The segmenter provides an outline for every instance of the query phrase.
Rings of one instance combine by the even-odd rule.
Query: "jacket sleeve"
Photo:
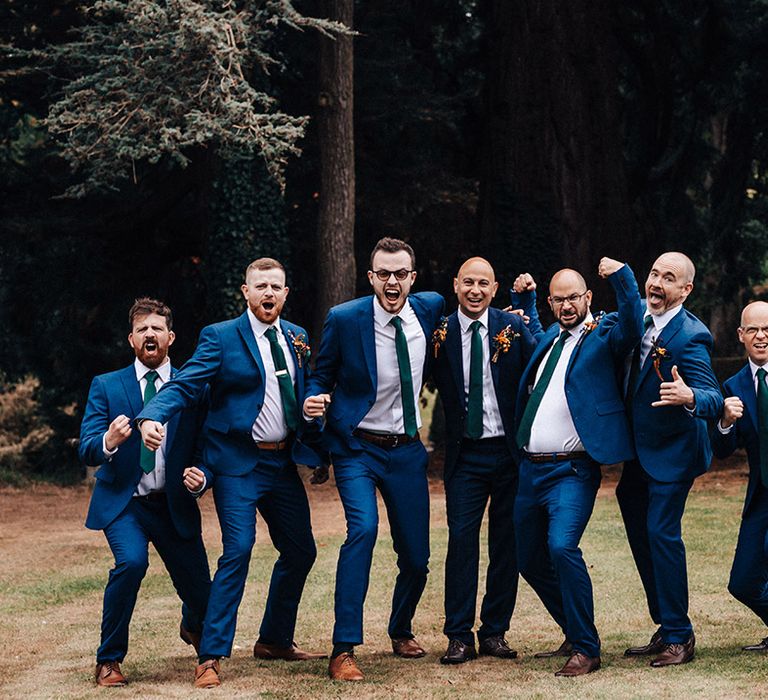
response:
[[[723,397],[717,380],[712,369],[710,356],[712,348],[712,338],[708,331],[693,335],[683,350],[682,357],[677,361],[678,371],[684,382],[692,389],[695,399],[694,417],[712,419],[719,418],[723,408]]]
[[[618,322],[610,329],[609,341],[614,357],[623,359],[631,352],[640,341],[643,335],[643,310],[636,279],[629,265],[625,265],[608,277],[608,278],[616,294],[618,309]]]
[[[539,341],[545,332],[539,317],[536,304],[536,291],[518,293],[510,289],[511,304],[513,308],[522,310],[524,315],[529,318],[527,325],[528,330],[535,343]]]
[[[103,449],[103,438],[109,427],[109,402],[102,378],[97,376],[92,381],[81,426],[79,446],[79,457],[85,466],[97,466],[103,464],[105,460]]]
[[[337,330],[337,319],[333,309],[328,314],[324,324],[321,343],[314,369],[308,379],[306,395],[313,396],[324,393],[331,393],[335,387],[341,360],[341,352],[340,339]]]

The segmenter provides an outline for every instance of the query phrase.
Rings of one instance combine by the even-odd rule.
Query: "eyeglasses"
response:
[[[588,290],[583,293],[579,294],[574,293],[566,297],[559,297],[555,296],[549,298],[553,306],[563,306],[565,302],[575,305],[580,299],[588,293]]]
[[[395,279],[399,281],[405,280],[414,270],[401,269],[394,271],[381,269],[379,270],[372,271],[380,281],[385,282],[389,280],[390,276],[394,275]]]
[[[750,326],[746,327],[741,328],[743,334],[749,337],[756,336],[759,331],[763,333],[763,335],[768,335],[768,327],[763,327]]]

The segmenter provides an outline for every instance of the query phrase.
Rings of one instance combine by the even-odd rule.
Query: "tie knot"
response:
[[[479,331],[482,325],[480,321],[479,320],[475,320],[470,324],[469,329],[474,333]]]
[[[275,342],[277,339],[277,331],[274,326],[270,326],[265,332],[265,334],[270,342]]]
[[[759,381],[764,382],[765,378],[768,373],[766,370],[761,367],[759,369],[758,367],[756,374]]]
[[[393,316],[391,320],[390,319],[390,324],[393,325],[399,332],[402,328],[402,319],[398,316]]]
[[[643,320],[644,328],[644,332],[647,332],[649,328],[653,325],[653,317],[649,314],[644,317],[644,322]]]
[[[562,330],[558,338],[558,342],[562,344],[564,344],[570,334],[570,330],[564,329],[566,330]]]
[[[151,383],[154,384],[154,383],[159,376],[158,372],[154,370],[150,370],[145,374],[145,378],[147,382],[147,383]]]

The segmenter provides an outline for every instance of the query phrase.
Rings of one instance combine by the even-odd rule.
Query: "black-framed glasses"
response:
[[[747,326],[741,328],[743,334],[749,337],[756,336],[760,330],[764,335],[768,335],[768,327]]]
[[[563,306],[566,301],[572,305],[576,304],[584,296],[588,293],[588,290],[583,293],[575,293],[570,295],[566,297],[560,297],[556,296],[550,297],[550,299],[553,305],[558,307]]]
[[[394,271],[380,269],[371,272],[381,281],[384,282],[388,281],[391,276],[394,275],[395,279],[399,281],[405,280],[414,270],[401,269]]]

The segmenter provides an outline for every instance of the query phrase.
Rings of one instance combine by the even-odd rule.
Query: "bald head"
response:
[[[693,281],[695,274],[695,268],[691,260],[685,254],[677,252],[667,252],[658,257],[651,269],[645,285],[646,300],[648,311],[652,314],[658,316],[684,303],[693,288]]]
[[[582,275],[575,270],[566,268],[555,273],[550,282],[550,294],[548,301],[555,317],[563,329],[574,328],[583,322],[589,311],[592,296]]]
[[[586,291],[587,287],[586,282],[581,274],[575,270],[567,268],[560,270],[554,274],[550,282],[550,295],[553,295],[552,288],[566,285],[570,287],[579,287],[578,291],[581,292]]]
[[[741,316],[741,326],[744,327],[760,322],[759,325],[762,325],[762,321],[768,320],[768,302],[760,301],[750,302],[742,311]]]
[[[454,281],[454,290],[457,295],[460,310],[463,314],[472,319],[479,319],[489,306],[497,291],[498,287],[493,269],[488,261],[480,257],[472,257],[463,263]]]
[[[750,359],[759,366],[765,365],[768,361],[768,303],[761,301],[749,303],[743,310],[741,316],[741,325],[738,331],[739,340],[744,345]]]
[[[677,252],[668,252],[661,255],[654,264],[655,265],[660,263],[668,266],[672,266],[679,271],[681,276],[686,282],[693,283],[695,275],[695,266],[689,257],[683,253]]]

